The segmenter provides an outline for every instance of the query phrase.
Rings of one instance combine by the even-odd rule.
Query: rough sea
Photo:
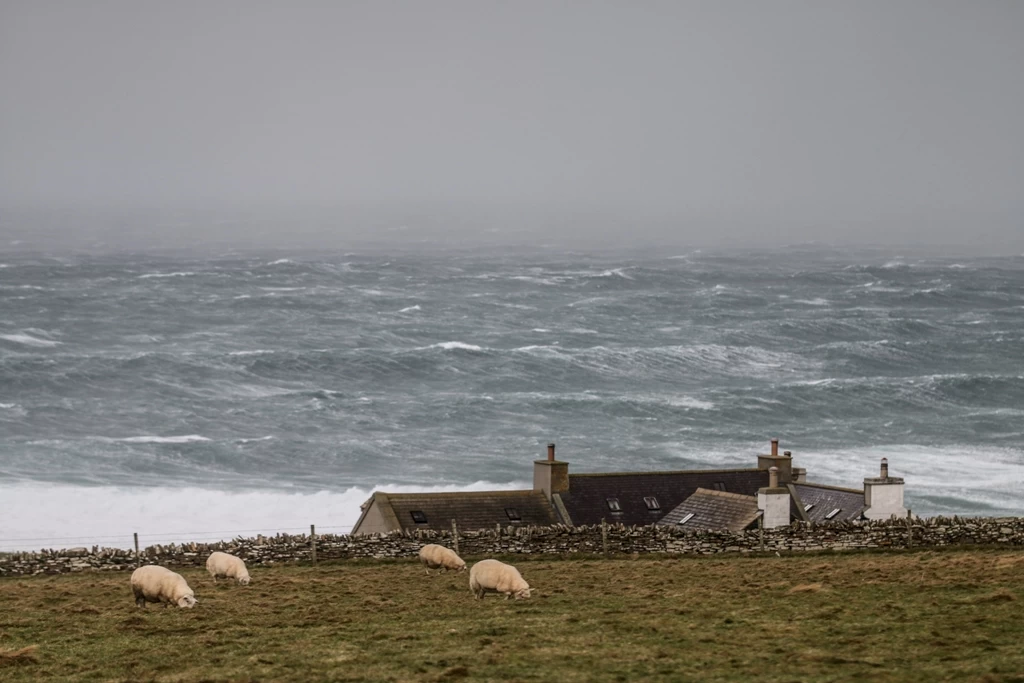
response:
[[[533,461],[551,441],[574,472],[751,466],[775,436],[815,482],[858,487],[887,456],[892,474],[906,478],[906,502],[915,514],[1024,515],[1024,257],[950,258],[887,250],[839,250],[811,246],[772,251],[670,249],[611,253],[544,249],[367,249],[350,252],[227,251],[197,255],[0,252],[0,550],[100,544],[128,547],[135,531],[143,544],[287,530],[345,531],[372,490],[443,490],[530,487]]]

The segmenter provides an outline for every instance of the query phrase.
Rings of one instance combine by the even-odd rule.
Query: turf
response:
[[[0,681],[47,677],[69,680],[547,680],[570,681],[661,680],[949,680],[1024,681],[1024,622],[1019,617],[1024,598],[1024,550],[955,550],[802,556],[556,560],[514,560],[535,591],[532,600],[508,601],[492,595],[479,602],[470,595],[467,573],[427,576],[414,562],[352,562],[253,569],[250,587],[214,583],[200,570],[183,571],[200,602],[195,609],[135,608],[126,572],[0,579]]]

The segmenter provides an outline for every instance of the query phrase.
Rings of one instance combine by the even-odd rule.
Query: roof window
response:
[[[622,510],[620,503],[618,498],[607,498],[606,500],[609,509],[614,512],[621,512]]]
[[[508,507],[510,508],[505,508],[505,513],[510,521],[517,522],[521,521],[521,516],[517,508]]]
[[[695,513],[691,512],[691,513],[686,514],[681,520],[677,522],[678,525],[682,525],[686,523],[688,521],[695,516]]]
[[[717,482],[713,485],[715,490],[724,492],[726,491],[726,487],[724,482]]]
[[[814,503],[810,503],[805,505],[804,506],[803,508],[804,512],[810,511],[815,505]]]
[[[416,524],[427,524],[427,518],[424,512],[419,510],[415,510],[410,512],[411,516],[413,520]]]
[[[655,496],[648,496],[643,498],[648,510],[652,511],[656,511],[661,509],[660,504]]]
[[[841,510],[840,508],[836,508],[831,511],[825,515],[824,519],[831,519],[837,515]]]

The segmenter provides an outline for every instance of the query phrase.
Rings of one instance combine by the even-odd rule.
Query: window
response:
[[[679,525],[683,525],[692,518],[694,517],[695,513],[690,513],[686,514],[677,524]]]
[[[816,504],[812,503],[811,503],[804,505],[804,509],[803,507],[804,512],[810,511],[814,506]]]
[[[614,512],[621,512],[622,510],[618,498],[607,498],[606,500],[609,509]]]
[[[714,488],[715,490],[724,492],[726,491],[726,487],[724,482],[718,482],[714,484]]]
[[[836,508],[831,511],[825,515],[825,519],[831,519],[837,515],[841,510],[840,508]]]
[[[505,508],[505,512],[507,516],[510,521],[517,522],[521,521],[521,517],[519,512],[518,512],[517,508]]]
[[[653,511],[660,510],[661,507],[656,497],[653,496],[643,497],[648,510]]]
[[[415,510],[410,513],[413,520],[416,524],[427,524],[427,518],[424,512],[417,510]]]

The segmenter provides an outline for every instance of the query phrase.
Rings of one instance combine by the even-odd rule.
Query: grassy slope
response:
[[[184,572],[201,603],[193,610],[134,607],[126,573],[0,579],[0,653],[38,643],[37,663],[0,661],[0,681],[40,676],[74,679],[447,680],[459,678],[502,680],[744,680],[755,674],[762,680],[1024,680],[1024,621],[1018,617],[1024,600],[1024,550],[966,551],[766,557],[516,561],[536,596],[530,601],[473,600],[464,573],[427,577],[413,562],[335,564],[253,570],[252,586],[215,585],[200,571]]]

